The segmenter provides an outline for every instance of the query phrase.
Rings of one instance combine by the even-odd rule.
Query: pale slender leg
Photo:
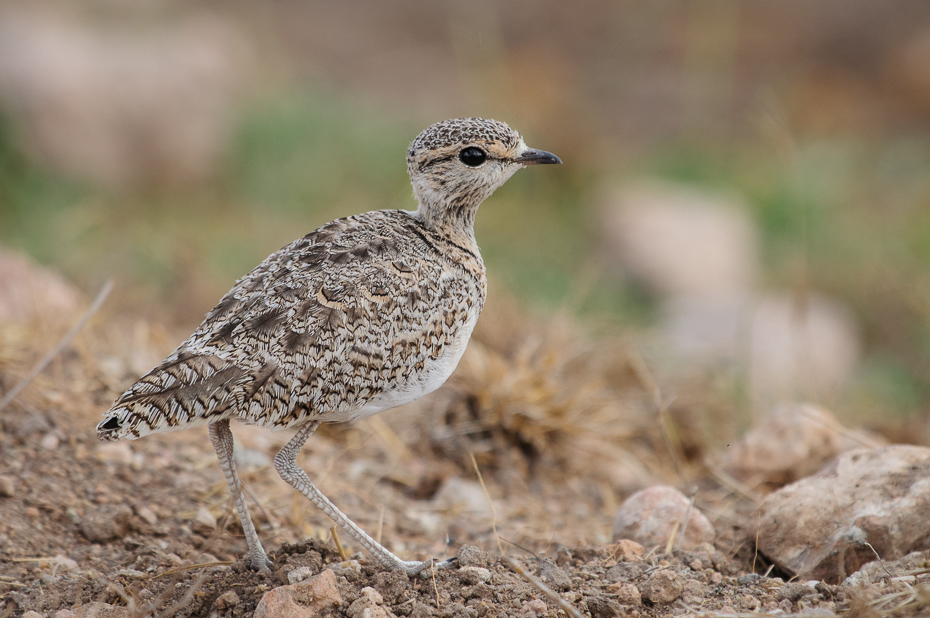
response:
[[[275,468],[283,479],[310,500],[370,553],[379,563],[390,569],[403,570],[409,575],[415,575],[429,568],[433,564],[432,560],[422,562],[414,561],[403,561],[372,538],[346,516],[314,486],[306,474],[295,462],[300,449],[320,424],[320,421],[311,421],[302,426],[292,439],[279,451],[274,460]],[[445,566],[446,563],[437,563],[437,566]]]
[[[209,433],[211,441],[219,460],[232,496],[235,502],[241,524],[247,541],[252,569],[257,570],[268,570],[273,564],[268,560],[250,516],[242,491],[233,456],[234,442],[227,418],[209,425]]]

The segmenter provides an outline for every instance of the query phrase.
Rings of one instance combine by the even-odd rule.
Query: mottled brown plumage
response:
[[[234,285],[193,334],[157,367],[137,381],[115,402],[96,429],[103,440],[135,439],[151,433],[207,424],[242,520],[254,568],[266,568],[267,560],[247,513],[233,459],[229,418],[277,429],[301,426],[300,431],[275,460],[280,475],[318,505],[387,566],[416,573],[429,563],[403,562],[366,535],[319,492],[294,462],[301,445],[320,422],[354,420],[406,403],[439,387],[456,367],[487,296],[485,271],[474,236],[474,216],[479,204],[521,167],[532,163],[559,163],[555,155],[527,148],[518,134],[502,123],[480,119],[458,119],[434,124],[414,140],[407,154],[408,168],[419,205],[418,211],[378,210],[334,221],[277,251]]]

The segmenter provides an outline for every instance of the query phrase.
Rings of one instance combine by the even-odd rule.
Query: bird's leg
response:
[[[219,460],[232,496],[235,502],[239,518],[248,544],[251,566],[252,570],[266,570],[273,566],[267,557],[252,521],[243,495],[233,456],[234,442],[228,418],[209,424],[209,433],[211,441]]]
[[[338,509],[332,502],[315,487],[306,474],[295,462],[298,453],[308,438],[321,425],[320,421],[311,421],[302,426],[291,440],[278,453],[274,459],[275,468],[283,479],[310,500],[370,553],[380,563],[389,569],[402,570],[409,575],[416,575],[431,567],[434,563],[431,559],[423,562],[402,560],[372,538]],[[449,561],[435,564],[440,567],[445,566]]]

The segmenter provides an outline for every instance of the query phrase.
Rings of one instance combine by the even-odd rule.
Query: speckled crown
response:
[[[464,145],[482,141],[498,141],[508,148],[515,147],[520,138],[519,134],[506,124],[495,120],[479,118],[456,118],[442,121],[432,125],[420,133],[411,144],[408,153],[408,157],[412,156],[414,152],[422,149],[435,150],[454,145]]]

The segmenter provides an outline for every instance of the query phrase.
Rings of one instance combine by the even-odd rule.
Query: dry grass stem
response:
[[[584,618],[583,614],[554,591],[537,578],[526,571],[521,565],[511,558],[504,557],[503,562],[512,570],[518,574],[569,615],[575,618]]]
[[[12,401],[70,344],[91,318],[95,315],[111,292],[114,286],[113,281],[107,281],[102,287],[91,305],[81,317],[50,351],[46,353],[27,375],[20,380],[0,401],[0,412]]]
[[[505,555],[497,529],[496,525],[497,519],[496,509],[486,486],[479,468],[473,454],[472,453],[471,458],[472,463],[480,484],[488,501],[492,514],[492,530],[498,546],[501,557]]]
[[[340,540],[337,529],[335,526],[330,528],[330,532],[337,550],[340,556],[343,561],[348,561],[349,558]]]
[[[152,577],[152,579],[158,579],[175,573],[202,568],[206,568],[218,566],[226,566],[234,564],[236,561],[211,561],[209,562],[198,563],[190,565],[186,565],[172,568]]]

